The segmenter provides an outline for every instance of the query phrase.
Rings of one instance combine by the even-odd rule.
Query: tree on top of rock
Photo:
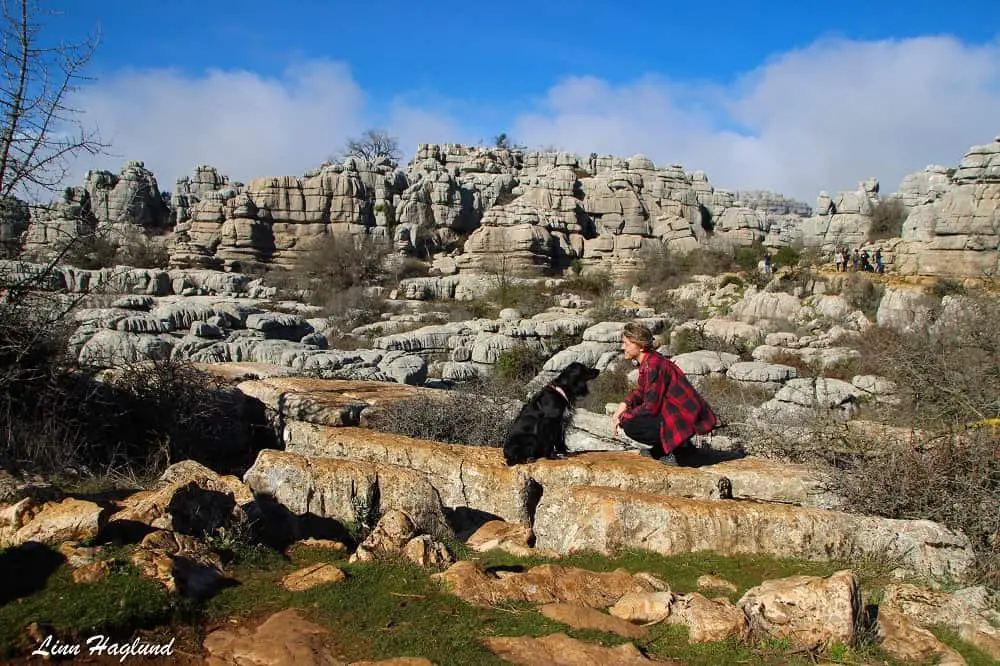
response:
[[[358,138],[349,138],[341,152],[343,158],[354,157],[371,162],[375,162],[381,158],[388,158],[393,166],[397,165],[402,156],[397,139],[383,130],[377,129],[368,129]]]

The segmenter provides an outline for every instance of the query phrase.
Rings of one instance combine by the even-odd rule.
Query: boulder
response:
[[[835,644],[850,645],[854,642],[861,605],[859,582],[854,572],[842,571],[827,577],[797,576],[767,581],[747,591],[737,604],[745,613],[754,630],[769,638],[786,639],[794,646],[808,648],[829,647]]]
[[[559,493],[545,492],[536,511],[533,527],[539,547],[566,553],[589,549],[608,554],[623,548],[641,548],[668,555],[709,550],[725,555],[755,554],[815,560],[848,559],[870,553],[899,558],[914,570],[926,575],[963,577],[969,573],[975,560],[967,537],[930,521],[882,519],[827,510],[768,503],[730,502],[658,496],[622,489],[572,486]],[[565,516],[574,516],[575,529],[565,530]]]

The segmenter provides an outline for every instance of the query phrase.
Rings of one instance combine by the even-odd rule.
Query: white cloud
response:
[[[343,138],[362,129],[361,114],[365,96],[344,65],[326,62],[312,62],[288,71],[281,80],[264,78],[252,72],[209,71],[199,77],[190,77],[168,70],[124,72],[81,90],[76,105],[98,124],[103,139],[111,144],[108,153],[97,160],[86,159],[79,169],[106,168],[117,172],[125,159],[142,159],[157,177],[162,189],[172,189],[176,177],[189,174],[197,164],[212,164],[238,181],[262,175],[297,174],[319,163],[343,142]]]
[[[569,79],[552,88],[539,110],[521,115],[514,124],[514,137],[530,145],[556,144],[577,153],[644,154],[658,164],[680,162],[689,170],[705,170],[715,186],[733,189],[768,188],[812,202],[819,191],[851,189],[868,176],[878,176],[885,192],[895,191],[904,175],[932,163],[955,165],[969,146],[990,141],[1000,130],[1000,44],[969,47],[947,36],[878,42],[822,40],[804,49],[782,54],[724,88],[716,85],[679,85],[649,76],[617,87],[589,77]]]
[[[127,159],[140,159],[155,174],[162,189],[172,189],[177,178],[191,173],[197,164],[211,164],[237,181],[267,175],[297,175],[316,167],[342,147],[347,137],[360,135],[367,127],[380,126],[366,108],[366,95],[345,64],[326,61],[308,61],[286,71],[281,78],[266,78],[253,72],[212,70],[198,77],[167,70],[123,72],[82,89],[73,104],[85,112],[84,122],[96,122],[105,141],[111,144],[107,154],[94,158],[82,157],[68,182],[80,183],[86,170],[101,168],[117,172]],[[446,118],[400,103],[393,105],[385,127],[399,139],[404,152],[411,155],[418,141],[446,141],[457,134],[456,125]]]
[[[716,186],[732,189],[768,188],[811,202],[820,190],[853,189],[858,182],[874,174],[887,192],[895,190],[903,176],[930,163],[955,165],[969,145],[990,141],[1000,130],[1000,43],[972,47],[947,36],[878,42],[821,40],[804,49],[780,54],[729,84],[675,82],[650,74],[619,85],[584,75],[555,84],[543,98],[516,108],[521,112],[502,123],[468,100],[447,100],[431,92],[402,91],[382,109],[375,109],[345,63],[308,60],[272,79],[252,72],[211,70],[196,77],[168,70],[120,72],[83,89],[76,101],[112,144],[110,157],[83,158],[71,182],[80,182],[86,168],[119,169],[125,159],[141,159],[155,172],[162,188],[171,190],[177,177],[189,174],[196,164],[212,164],[239,181],[263,175],[297,175],[316,166],[368,126],[384,127],[399,138],[404,154],[411,157],[418,143],[477,141],[486,125],[506,126],[515,141],[533,146],[554,145],[582,154],[647,155],[659,165],[681,162],[688,171],[704,170]],[[511,109],[517,100],[499,100],[501,105]]]

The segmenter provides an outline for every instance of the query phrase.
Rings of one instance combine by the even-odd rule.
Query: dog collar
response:
[[[570,402],[569,399],[562,388],[553,384],[549,384],[548,387],[554,390],[560,394],[568,404]]]

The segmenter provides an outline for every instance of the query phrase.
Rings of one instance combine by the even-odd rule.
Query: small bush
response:
[[[693,298],[679,298],[672,294],[666,294],[653,302],[657,312],[669,314],[681,321],[685,321],[703,318],[707,315],[698,304],[697,300]]]
[[[632,364],[623,358],[616,363],[611,365],[599,374],[597,378],[589,382],[589,393],[579,404],[580,408],[603,415],[607,403],[619,403],[635,386],[628,380],[628,374],[633,368]]]
[[[357,327],[381,321],[381,315],[389,311],[389,305],[385,299],[369,294],[363,287],[355,286],[339,291],[317,292],[312,300],[311,304],[320,306],[322,316],[327,318],[332,329],[341,333],[345,333]]]
[[[634,276],[634,283],[643,289],[653,292],[658,290],[675,288],[682,285],[688,276],[685,266],[683,255],[670,249],[666,242],[659,245],[644,246],[639,253],[639,264]]]
[[[868,241],[873,241],[901,237],[903,226],[908,216],[908,210],[903,201],[897,198],[888,198],[880,201],[875,205],[871,217],[871,222],[868,237]]]
[[[682,261],[682,265],[688,275],[715,275],[734,270],[737,266],[732,253],[718,249],[698,247],[685,255]]]
[[[930,294],[939,299],[949,295],[958,296],[964,295],[968,292],[960,281],[948,278],[938,278],[930,288]]]
[[[683,285],[693,275],[715,275],[737,270],[739,265],[733,253],[712,248],[699,247],[685,254],[671,250],[665,242],[658,245],[645,246],[639,253],[638,267],[632,275],[632,282],[649,293],[654,302],[665,292]]]
[[[769,363],[783,365],[795,368],[799,377],[811,377],[820,374],[816,372],[814,367],[804,361],[800,355],[784,350],[782,350],[768,360]]]
[[[398,282],[403,279],[419,277],[426,277],[429,273],[430,268],[426,262],[410,257],[405,257],[393,267],[391,277],[393,282]]]
[[[521,344],[501,353],[492,369],[493,374],[499,381],[525,384],[540,372],[546,360],[544,353],[537,347],[525,344]]]
[[[764,258],[766,251],[759,241],[748,247],[740,247],[736,253],[735,261],[738,267],[745,271],[756,271],[760,261]]]
[[[546,310],[552,306],[553,302],[552,296],[549,292],[537,285],[515,282],[506,282],[498,284],[485,298],[501,309],[508,308],[516,308],[525,317],[530,317]]]
[[[750,411],[770,399],[771,395],[768,391],[750,386],[745,383],[732,380],[722,375],[712,374],[702,380],[698,390],[711,406],[721,421],[732,428],[730,434],[743,435],[742,425],[746,422]]]
[[[758,343],[752,340],[740,340],[731,341],[706,335],[700,326],[675,329],[675,333],[671,335],[671,355],[678,355],[695,351],[704,350],[736,354],[743,360],[750,360],[751,353]]]
[[[550,352],[554,354],[556,352],[581,343],[583,340],[583,332],[572,334],[559,328],[551,337],[548,341],[547,347],[549,348]]]
[[[777,250],[772,259],[772,264],[775,269],[787,266],[798,266],[802,257],[800,253],[794,248],[790,246],[783,246]]]
[[[780,275],[776,282],[776,286],[777,290],[794,295],[801,296],[810,294],[814,281],[813,274],[809,268],[796,267],[791,270]]]
[[[66,248],[62,260],[68,265],[86,270],[96,270],[104,268],[109,268],[119,265],[119,250],[118,245],[102,235],[96,234],[87,234],[75,238],[60,246]]]
[[[588,315],[597,322],[612,321],[625,321],[631,318],[631,314],[624,308],[620,304],[617,298],[612,295],[605,294],[594,301],[588,311]]]
[[[385,264],[391,248],[387,241],[366,236],[349,234],[329,234],[313,240],[299,256],[293,269],[284,275],[276,273],[271,273],[280,292],[296,298],[305,295],[311,304],[324,305],[337,298],[342,292],[355,288],[378,285],[393,276]]]
[[[367,420],[369,426],[378,431],[395,433],[411,437],[446,443],[497,448],[502,447],[508,425],[516,414],[516,409],[512,403],[495,394],[473,392],[469,390],[453,390],[438,396],[423,395],[393,403],[389,409],[374,410]]]
[[[859,274],[853,273],[844,279],[841,288],[841,294],[850,306],[860,310],[868,317],[874,319],[885,290],[885,285],[866,278]]]
[[[164,243],[157,240],[143,236],[132,238],[118,248],[118,264],[138,268],[154,268],[165,269],[169,267],[170,255]]]
[[[702,332],[696,328],[685,327],[677,330],[671,337],[671,355],[678,355],[698,351],[705,348],[706,340]]]
[[[602,272],[596,272],[585,275],[575,275],[565,280],[562,285],[562,289],[566,291],[584,296],[598,297],[609,292],[613,289],[613,280],[609,274]]]
[[[723,288],[729,285],[733,284],[742,289],[745,285],[744,281],[738,276],[732,274],[724,276],[719,288]]]

